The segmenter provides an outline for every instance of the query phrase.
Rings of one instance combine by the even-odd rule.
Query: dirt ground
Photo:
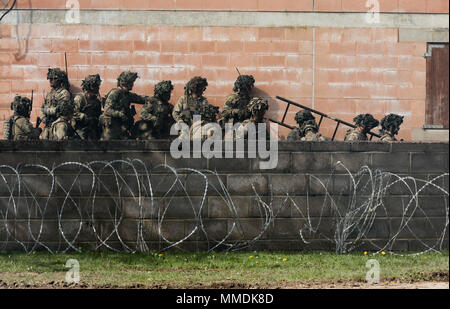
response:
[[[68,284],[64,282],[51,282],[39,284],[7,283],[0,279],[0,289],[92,289],[116,289],[120,288],[131,289],[449,289],[448,273],[446,279],[440,278],[435,281],[420,281],[402,282],[387,280],[383,280],[378,284],[369,284],[361,280],[357,281],[311,282],[306,283],[298,282],[276,283],[269,283],[251,284],[231,281],[219,282],[207,285],[199,284],[188,284],[184,285],[174,284],[144,285],[139,284],[128,286],[102,285],[94,285],[81,282],[77,284]]]

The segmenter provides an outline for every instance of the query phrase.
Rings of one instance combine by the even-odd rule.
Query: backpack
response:
[[[13,117],[10,117],[9,119],[4,122],[3,129],[3,139],[6,140],[13,140],[13,131],[14,121]]]

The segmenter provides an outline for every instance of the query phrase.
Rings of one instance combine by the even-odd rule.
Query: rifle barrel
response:
[[[65,51],[65,64],[67,79],[68,77],[68,67],[67,58],[67,54]]]

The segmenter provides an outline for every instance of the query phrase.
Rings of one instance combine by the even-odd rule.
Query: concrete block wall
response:
[[[307,143],[279,143],[279,165],[273,170],[259,170],[259,159],[171,159],[168,142],[105,142],[99,143],[71,142],[51,143],[41,142],[29,143],[0,141],[0,164],[20,169],[22,192],[32,192],[35,199],[29,193],[16,198],[17,212],[13,212],[9,189],[17,190],[14,170],[0,167],[0,211],[2,215],[0,227],[0,248],[6,239],[4,215],[8,209],[7,223],[13,236],[25,243],[31,244],[29,229],[37,236],[42,224],[41,242],[53,249],[65,249],[68,245],[63,241],[61,231],[68,240],[76,239],[75,245],[95,249],[103,239],[111,247],[124,250],[123,243],[134,248],[138,238],[138,224],[142,222],[142,235],[151,249],[163,249],[170,245],[162,238],[175,242],[183,239],[198,229],[178,247],[189,250],[206,250],[229,234],[232,228],[237,227],[228,237],[227,243],[249,241],[261,234],[265,223],[264,209],[257,201],[255,191],[270,207],[274,215],[265,233],[247,249],[292,250],[335,250],[334,244],[328,238],[335,236],[336,212],[329,207],[323,207],[325,201],[331,197],[342,211],[346,208],[352,195],[350,188],[351,178],[342,167],[332,169],[339,160],[354,176],[365,164],[374,170],[388,171],[400,176],[428,181],[449,171],[448,143],[345,143],[341,142]],[[433,246],[444,231],[444,248],[448,248],[448,197],[438,187],[428,186],[419,192],[417,202],[421,209],[411,213],[412,206],[406,215],[410,220],[408,227],[403,230],[389,249],[396,251],[424,250],[422,242]],[[414,184],[411,178],[390,187],[383,198],[385,209],[379,208],[373,225],[367,235],[368,240],[379,246],[386,244],[394,235],[402,222],[403,208],[411,200]],[[149,170],[165,163],[179,170],[181,182],[185,185],[185,193],[178,184],[171,189],[175,176],[161,168],[153,170],[150,177],[153,187],[153,205],[149,194],[143,194],[142,211],[138,204],[139,186],[147,182],[144,165],[134,164],[138,177],[131,167],[123,162],[115,163],[117,174],[102,164],[91,165],[98,175],[94,199],[92,192],[93,175],[86,169],[69,163],[54,170],[56,185],[51,198],[47,200],[52,187],[52,178],[48,172],[36,166],[26,168],[25,164],[37,164],[51,168],[62,163],[125,160],[141,160]],[[304,244],[298,231],[305,226],[307,210],[314,226],[319,228],[320,234],[303,236],[312,243]],[[221,182],[216,175],[206,173],[210,185],[204,200],[205,180],[202,176],[183,169],[216,170]],[[235,212],[230,210],[219,191],[221,183],[227,188],[235,207]],[[448,175],[433,183],[448,191]],[[357,250],[374,250],[374,245],[367,241]],[[10,238],[7,248],[21,250],[19,245]],[[361,191],[356,197],[360,201],[369,198]],[[206,235],[199,229],[199,217],[203,225]],[[114,222],[120,220],[114,233]],[[419,189],[425,183],[418,180]],[[288,193],[292,201],[285,202]],[[120,209],[117,216],[113,215],[116,209]],[[35,206],[36,201],[41,205],[40,209]],[[63,226],[57,226],[60,218]]]
[[[43,93],[49,91],[46,73],[49,67],[64,67],[64,52],[68,58],[68,72],[74,94],[79,92],[81,81],[89,74],[100,74],[103,80],[100,94],[105,95],[116,85],[116,79],[120,72],[128,69],[138,72],[140,76],[134,90],[140,94],[151,95],[156,82],[169,79],[176,85],[172,99],[173,105],[182,94],[185,83],[194,75],[203,75],[210,82],[205,94],[212,104],[222,107],[227,95],[231,94],[238,67],[241,73],[254,75],[256,80],[256,95],[268,98],[270,102],[269,117],[281,120],[286,105],[274,99],[277,94],[350,122],[356,114],[369,112],[379,119],[390,112],[406,116],[399,137],[408,141],[412,140],[412,131],[424,126],[426,91],[426,61],[423,56],[427,51],[428,38],[435,38],[440,42],[448,42],[448,1],[434,0],[396,1],[380,1],[381,23],[376,25],[365,22],[366,0],[296,0],[274,1],[270,0],[220,1],[201,0],[143,1],[118,0],[110,1],[80,1],[80,24],[68,24],[66,20],[66,0],[18,1],[19,9],[6,16],[0,25],[0,136],[3,121],[11,115],[10,103],[16,94],[30,96],[32,89],[35,93],[32,120],[36,119],[43,100]],[[333,134],[334,122],[325,120],[323,124],[323,134],[329,136]],[[292,109],[285,120],[293,125],[296,110]],[[286,136],[290,132],[280,127],[280,137]],[[343,138],[345,129],[338,131],[338,140]]]

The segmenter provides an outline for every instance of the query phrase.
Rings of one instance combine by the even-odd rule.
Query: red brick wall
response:
[[[175,85],[173,104],[182,94],[184,85],[192,76],[199,75],[207,77],[210,84],[205,94],[213,105],[222,106],[227,95],[231,93],[237,74],[235,67],[243,74],[254,74],[256,81],[257,95],[269,97],[282,96],[312,107],[313,93],[313,28],[164,27],[55,25],[33,25],[28,43],[28,52],[23,59],[16,59],[15,54],[19,48],[15,26],[0,25],[1,36],[0,55],[0,122],[10,115],[9,105],[15,94],[30,96],[31,90],[35,91],[35,105],[32,118],[36,118],[43,99],[43,93],[49,89],[46,75],[48,68],[58,66],[64,69],[64,51],[67,51],[70,79],[76,93],[82,79],[89,74],[99,73],[104,81],[101,91],[104,96],[116,83],[116,79],[121,71],[130,69],[139,73],[140,78],[137,82],[134,91],[151,96],[155,84],[160,80],[171,79]],[[369,112],[379,119],[389,112],[400,113],[406,115],[400,138],[411,140],[411,129],[423,126],[425,109],[425,43],[398,43],[398,29],[315,28],[315,109],[350,122],[356,114]],[[270,116],[281,119],[285,104],[270,98]],[[21,46],[23,51],[26,45],[24,38],[28,30],[27,26],[20,26],[19,31],[22,35]],[[333,129],[333,122],[324,122],[324,133],[331,136]],[[295,109],[287,118],[292,124]],[[288,134],[283,128],[280,135]]]
[[[142,9],[163,10],[220,10],[263,11],[307,11],[362,12],[367,11],[366,4],[367,0],[261,0],[79,0],[81,9],[129,9],[138,10]],[[449,13],[449,5],[448,0],[379,0],[381,12],[400,12],[423,13]],[[66,0],[40,0],[38,1],[32,1],[32,7],[38,9],[64,9],[66,6]],[[29,0],[18,0],[19,8],[29,8]]]

